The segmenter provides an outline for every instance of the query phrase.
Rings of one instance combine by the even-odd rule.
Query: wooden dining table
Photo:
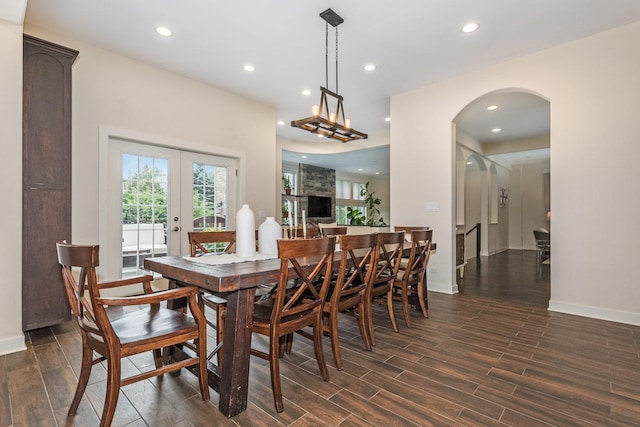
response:
[[[226,417],[232,417],[244,411],[247,407],[252,323],[256,288],[261,285],[278,282],[280,272],[280,258],[215,265],[197,262],[197,258],[192,260],[181,256],[165,256],[144,259],[144,268],[161,275],[169,280],[169,287],[193,286],[216,293],[223,293],[226,300],[226,315],[224,325],[224,348],[221,367],[208,362],[209,386],[219,393],[219,409]],[[173,349],[169,356],[175,361],[187,356],[179,349]],[[407,256],[410,249],[410,243],[405,243],[404,251]],[[338,263],[341,257],[337,251],[333,262]],[[312,264],[314,260],[309,258],[308,265]]]
[[[221,364],[223,369],[212,363],[208,363],[209,385],[219,393],[219,409],[226,417],[232,417],[244,411],[247,407],[250,352],[255,291],[257,286],[278,281],[280,269],[280,258],[219,265],[211,265],[192,261],[180,256],[166,256],[145,259],[144,264],[145,269],[158,273],[169,280],[169,287],[186,286],[193,286],[216,293],[225,293],[226,305],[226,315],[224,325],[224,350]],[[174,348],[170,356],[175,360],[181,358],[181,352]]]

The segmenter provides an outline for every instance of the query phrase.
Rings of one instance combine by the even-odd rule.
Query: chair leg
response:
[[[373,329],[374,328],[373,324],[372,313],[372,305],[373,303],[372,298],[365,302],[364,307],[364,311],[363,315],[366,325],[369,341],[371,346],[375,346],[375,337]]]
[[[68,412],[68,416],[71,416],[75,415],[82,397],[86,389],[90,375],[92,366],[93,351],[84,343],[85,339],[83,335],[82,362],[81,369],[75,393],[70,407]]]
[[[279,368],[280,348],[280,337],[272,335],[270,338],[270,343],[269,358],[271,381],[274,404],[277,412],[282,412],[284,409],[283,403]]]
[[[387,306],[388,312],[392,325],[393,328],[395,332],[399,332],[399,328],[398,328],[394,310],[393,305],[393,287],[390,287],[386,297],[387,301]]]
[[[325,359],[324,354],[322,347],[322,323],[321,319],[322,313],[320,312],[317,322],[313,326],[313,337],[314,349],[317,362],[321,376],[324,381],[329,381],[329,374]]]
[[[224,337],[224,318],[223,307],[218,306],[216,309],[216,345],[220,345],[223,341]],[[218,366],[222,369],[223,351],[223,347],[220,347],[217,353]]]
[[[337,310],[334,310],[332,306],[332,310],[329,314],[328,321],[329,331],[334,359],[335,364],[337,370],[343,370],[343,364],[341,359],[341,355],[339,342],[338,325],[338,315]],[[315,329],[316,329],[314,325],[314,347],[315,345]]]
[[[156,368],[157,369],[163,366],[162,351],[161,349],[155,349],[151,352],[153,352],[154,363]]]
[[[108,367],[107,371],[107,380],[106,395],[101,420],[100,427],[108,427],[111,425],[114,415],[118,400],[120,387],[121,365],[120,354],[114,355],[112,354],[108,356],[107,363]]]
[[[366,350],[371,351],[372,349],[372,345],[370,337],[369,332],[368,324],[365,311],[365,305],[364,298],[362,298],[360,303],[358,307],[358,317],[357,315],[360,331],[364,344]]]
[[[408,300],[408,296],[409,290],[407,286],[402,286],[401,289],[401,295],[402,307],[406,325],[409,327],[411,326],[410,315],[410,310]]]
[[[417,289],[417,293],[419,301],[420,306],[424,317],[428,319],[428,313],[426,301],[427,296],[426,289],[426,285],[424,279],[421,279],[416,285]]]
[[[210,397],[208,381],[207,351],[206,344],[206,328],[203,334],[202,332],[199,339],[195,340],[196,350],[197,348],[198,357],[200,361],[199,366],[199,382],[201,394],[203,401],[209,401]]]

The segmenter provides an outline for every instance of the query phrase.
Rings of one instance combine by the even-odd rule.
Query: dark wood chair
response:
[[[393,328],[395,332],[399,331],[397,324],[393,307],[393,284],[396,279],[402,256],[404,244],[404,231],[399,232],[383,232],[377,234],[375,264],[376,268],[372,280],[371,286],[369,287],[365,296],[365,314],[370,340],[372,345],[376,344],[375,340],[372,311],[372,306],[374,299],[380,299],[386,301],[388,313]]]
[[[57,243],[58,260],[61,266],[65,290],[71,307],[80,328],[82,339],[82,364],[77,387],[67,416],[75,415],[89,380],[92,366],[106,360],[107,364],[106,396],[101,418],[100,426],[110,426],[115,412],[120,388],[126,385],[187,367],[198,366],[200,389],[203,400],[208,401],[209,397],[206,351],[206,324],[198,296],[198,290],[192,286],[152,293],[150,282],[154,278],[150,275],[102,283],[97,282],[96,268],[99,264],[99,247],[95,245],[85,246]],[[121,379],[121,359],[152,350],[156,369]],[[161,349],[180,344],[194,351],[195,356],[168,365],[161,355]],[[127,297],[106,297],[101,295],[101,290],[140,283],[142,295]],[[160,303],[187,298],[188,310],[172,310],[162,307]],[[132,309],[117,317],[110,318],[105,306],[120,307],[142,306],[136,310]],[[75,274],[75,268],[80,268],[77,280]],[[100,356],[94,360],[94,352]]]
[[[545,260],[549,258],[551,254],[550,234],[548,231],[536,229],[537,230],[533,230],[534,236],[536,242],[537,260],[538,264],[540,264]]]
[[[229,253],[234,251],[236,239],[236,231],[199,231],[195,232],[188,232],[188,236],[190,248],[190,257],[200,256],[207,253],[216,252]],[[214,311],[216,320],[215,323],[208,317],[204,316],[208,325],[215,330],[216,344],[212,351],[208,354],[207,359],[210,360],[217,354],[218,364],[221,367],[224,337],[224,312],[227,302],[225,298],[219,295],[201,290],[202,301],[206,307],[208,307]]]
[[[402,303],[402,307],[406,325],[410,328],[410,315],[409,298],[417,298],[420,307],[424,317],[428,317],[428,308],[426,278],[426,269],[430,255],[433,230],[415,230],[411,232],[411,250],[405,266],[402,262],[393,286],[395,299],[399,299]]]
[[[335,279],[331,284],[327,298],[323,307],[323,331],[330,336],[335,365],[338,370],[343,370],[339,341],[338,325],[340,313],[346,313],[355,317],[358,321],[361,336],[366,350],[371,350],[371,344],[368,331],[365,305],[366,291],[370,284],[373,276],[373,270],[367,267],[374,264],[376,241],[376,234],[366,234],[364,235],[343,235],[340,242],[341,257],[338,270],[333,272]]]
[[[236,231],[196,231],[192,232],[188,232],[188,237],[190,248],[190,257],[200,256],[207,253],[214,252],[222,252],[227,253],[231,252],[235,249],[236,235]]]
[[[283,236],[289,239],[300,238],[305,238],[303,226],[299,226],[297,227],[287,227],[283,228]],[[313,238],[320,237],[319,227],[312,225],[306,225],[306,238]]]
[[[400,231],[404,231],[405,233],[405,240],[409,242],[411,238],[411,233],[412,231],[421,230],[429,230],[429,227],[425,226],[394,226],[394,231],[398,232]]]
[[[328,227],[323,227],[320,229],[323,237],[334,236],[339,236],[346,235],[347,233],[347,227],[345,226],[332,226]]]
[[[280,379],[279,360],[282,353],[280,345],[286,345],[286,337],[310,325],[313,329],[313,344],[318,365],[322,378],[326,381],[330,380],[322,347],[322,307],[327,295],[330,282],[335,244],[335,238],[323,238],[321,239],[295,239],[278,241],[279,256],[281,260],[280,277],[273,297],[255,303],[253,322],[253,333],[269,336],[269,349],[268,353],[252,348],[251,354],[269,361],[274,402],[277,412],[284,411]],[[301,263],[300,258],[313,257],[318,260],[309,266],[303,267],[306,263]],[[322,282],[318,290],[314,286],[321,277]],[[289,283],[296,285],[292,288],[288,288]]]

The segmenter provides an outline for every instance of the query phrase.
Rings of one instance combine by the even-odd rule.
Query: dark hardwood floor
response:
[[[363,350],[355,319],[346,316],[341,319],[341,339],[345,369],[337,372],[333,367],[328,338],[324,341],[331,381],[323,383],[318,374],[312,347],[305,339],[296,336],[292,354],[285,356],[281,365],[285,410],[280,415],[274,411],[267,362],[256,358],[251,359],[250,399],[247,411],[231,419],[224,418],[217,409],[217,395],[213,392],[210,403],[201,402],[195,377],[186,371],[179,376],[167,375],[127,386],[121,390],[113,426],[317,426],[445,426],[458,425],[481,426],[640,426],[640,327],[550,312],[544,308],[474,296],[429,293],[430,317],[424,318],[413,312],[413,328],[408,328],[399,319],[400,333],[391,331],[383,307],[377,305],[375,313],[377,345],[371,353]],[[0,356],[0,426],[97,426],[105,391],[105,369],[96,365],[78,415],[67,418],[66,414],[76,384],[80,354],[80,338],[76,327],[70,323],[29,333],[27,351]],[[128,372],[145,370],[154,363],[148,354],[127,359],[122,368]],[[265,340],[254,336],[254,344],[265,347]]]
[[[494,299],[522,303],[547,308],[550,296],[550,264],[538,264],[535,251],[508,250],[488,257],[473,258],[468,260],[462,279],[458,275],[459,292],[464,295],[489,297]]]

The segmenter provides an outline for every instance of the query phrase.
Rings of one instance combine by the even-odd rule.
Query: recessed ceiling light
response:
[[[465,25],[464,25],[461,30],[464,33],[470,33],[475,31],[479,28],[479,24],[477,23],[469,23]]]
[[[379,175],[381,173],[379,172],[375,172],[376,175]]]
[[[391,121],[391,117],[386,117],[385,120],[385,122],[390,122]]]
[[[300,156],[304,159],[305,159],[309,156],[305,155]]]
[[[361,168],[356,169],[359,171],[363,171],[363,169]]]
[[[172,36],[172,32],[169,28],[161,26],[157,27],[156,28],[156,32],[159,34],[163,36],[168,37]]]
[[[307,96],[311,95],[311,91],[308,89],[304,89],[302,92],[303,95]]]
[[[501,128],[496,128],[492,129],[492,132],[500,132],[501,130]]]
[[[467,165],[471,165],[474,164],[470,161],[467,161],[466,163]]]
[[[488,110],[492,111],[498,109],[498,106],[496,105],[491,105],[487,107],[487,111]]]
[[[248,72],[252,72],[255,71],[255,67],[254,66],[250,64],[247,64],[243,66],[243,69]]]
[[[281,120],[277,122],[277,125],[282,126],[286,123],[285,122]]]
[[[364,70],[367,71],[374,71],[376,68],[377,67],[373,64],[368,64],[364,66]]]

